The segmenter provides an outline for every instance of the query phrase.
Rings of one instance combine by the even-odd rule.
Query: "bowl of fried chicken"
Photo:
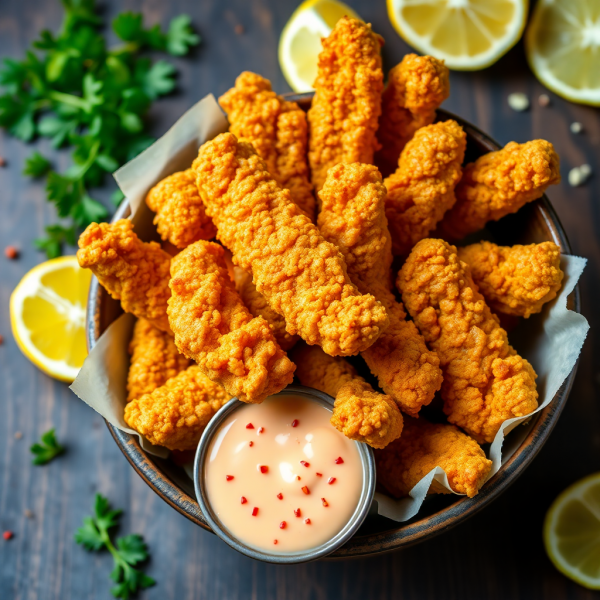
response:
[[[510,333],[556,298],[564,279],[559,258],[571,250],[561,225],[544,192],[560,181],[559,158],[546,140],[501,146],[471,124],[439,108],[450,92],[447,67],[435,57],[408,55],[383,78],[380,37],[364,22],[344,17],[323,42],[314,93],[280,96],[262,76],[245,71],[219,100],[230,129],[204,144],[187,170],[171,174],[148,191],[146,200],[162,243],[141,241],[133,229],[128,201],[124,201],[111,223],[91,224],[79,240],[78,262],[95,273],[88,306],[88,343],[90,348],[123,310],[135,316],[124,419],[128,426],[153,444],[172,451],[167,459],[145,453],[137,437],[108,424],[114,439],[140,476],[168,503],[198,525],[210,529],[196,501],[192,482],[181,465],[192,455],[207,423],[230,398],[258,403],[295,381],[336,399],[331,424],[343,434],[375,448],[378,489],[392,498],[405,498],[433,467],[444,469],[449,487],[433,481],[419,514],[403,523],[372,513],[355,536],[334,557],[370,555],[408,546],[455,526],[497,498],[525,470],[544,444],[564,407],[575,375],[575,366],[552,401],[532,417],[523,440],[492,477],[488,450],[504,421],[529,415],[539,406],[534,367],[509,342]],[[569,309],[579,311],[578,288],[568,298]]]

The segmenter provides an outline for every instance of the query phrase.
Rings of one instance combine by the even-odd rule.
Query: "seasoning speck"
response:
[[[252,516],[256,516],[258,515],[258,511],[259,511],[258,507],[254,507],[252,511]]]
[[[24,516],[29,519],[32,519],[34,516],[33,512],[29,509],[25,509],[24,512]]]
[[[14,437],[17,441],[18,440],[22,439],[23,435],[22,432],[18,431],[14,433]]]
[[[273,543],[276,545],[278,544],[278,540],[276,538]]]
[[[3,539],[8,541],[9,540],[14,536],[13,532],[9,531],[4,531],[3,534]]]
[[[581,123],[579,122],[572,122],[570,126],[570,131],[574,134],[578,134],[582,132],[583,131],[583,127]]]
[[[240,502],[241,500],[241,504],[243,504],[247,503],[247,499],[243,496],[242,495]]]
[[[550,102],[550,97],[546,94],[541,94],[538,98],[538,104],[543,107],[545,107],[549,106]]]
[[[311,522],[310,518],[306,518],[308,519],[305,519],[305,524],[311,524]]]
[[[294,509],[294,513],[296,517],[301,517],[301,510],[299,507],[298,509]]]
[[[238,35],[242,35],[245,31],[245,29],[243,25],[239,24],[235,26],[234,30],[237,36]],[[274,542],[277,543],[277,541]]]
[[[4,341],[4,339],[2,335],[0,335],[0,345],[2,345]]]
[[[514,110],[519,112],[526,111],[530,105],[528,97],[524,93],[516,92],[509,94],[507,99],[509,107]]]
[[[0,167],[2,167],[6,166],[6,160],[2,157],[0,157]]]
[[[7,258],[12,260],[17,258],[18,256],[18,250],[13,246],[8,245],[5,249],[5,255]]]

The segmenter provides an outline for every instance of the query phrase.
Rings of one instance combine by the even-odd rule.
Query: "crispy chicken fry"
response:
[[[196,185],[194,172],[190,169],[172,174],[161,181],[151,189],[146,198],[146,204],[156,214],[153,222],[157,227],[158,232],[162,239],[181,249],[198,240],[210,240],[216,236],[216,229],[211,220],[207,215]]]
[[[269,324],[261,317],[253,318],[237,293],[228,273],[223,248],[217,244],[198,240],[172,259],[170,287],[172,293],[168,309],[169,320],[178,349],[186,356],[194,360],[211,380],[222,385],[228,393],[245,402],[260,403],[267,397],[280,391],[292,381],[295,366],[277,344]]]
[[[504,247],[485,241],[458,249],[459,258],[469,265],[473,279],[487,303],[494,311],[527,318],[532,314],[540,312],[544,304],[555,298],[561,286],[563,275],[560,265],[560,248],[552,242]]]
[[[153,444],[167,447],[172,450],[188,450],[195,449],[206,426],[214,415],[231,397],[219,384],[212,381],[204,375],[200,367],[192,365],[153,391],[133,400],[126,405],[124,416],[126,423]]]
[[[289,189],[292,198],[310,218],[314,220],[315,202],[309,178],[307,155],[308,136],[306,115],[295,102],[288,102],[271,90],[271,82],[258,75],[250,72],[243,72],[236,80],[235,86],[219,98],[219,103],[227,114],[230,124],[230,130],[239,140],[251,143],[260,157],[264,160],[270,173],[282,188]]]
[[[197,175],[197,182],[209,214],[217,226],[219,239],[231,250],[236,265],[251,273],[257,289],[276,312],[285,318],[288,333],[299,335],[310,344],[318,344],[330,355],[355,355],[371,345],[388,325],[385,309],[373,296],[360,294],[347,275],[345,262],[337,247],[325,241],[317,228],[290,198],[290,191],[281,189],[270,175],[264,162],[249,144],[239,141],[230,133],[224,133],[202,146],[194,165]]]
[[[464,174],[456,189],[456,204],[445,216],[440,225],[440,232],[449,239],[456,240],[461,239],[468,234],[482,229],[488,221],[497,220],[518,210],[527,203],[541,197],[549,186],[560,182],[559,158],[550,142],[540,139],[521,144],[510,142],[501,150],[486,154],[465,167]]]
[[[382,110],[377,135],[381,148],[375,155],[375,161],[383,175],[387,176],[395,171],[402,150],[418,129],[434,122],[436,110],[450,94],[449,72],[443,61],[429,56],[419,56],[415,54],[408,54],[389,73],[387,86],[382,96]]]
[[[169,280],[170,256],[155,242],[143,243],[133,231],[133,224],[128,219],[122,219],[113,224],[103,223],[93,223],[80,235],[77,256],[80,267],[91,269],[102,285],[114,299],[120,300],[123,310],[133,314],[139,318],[145,318],[162,331],[170,332],[167,314],[167,303],[170,293],[168,284]]]
[[[406,313],[391,291],[390,269],[392,260],[391,241],[384,209],[386,190],[376,167],[356,163],[350,165],[340,164],[331,168],[320,194],[322,209],[318,218],[318,225],[324,237],[338,246],[346,261],[350,278],[362,293],[372,293],[386,308],[390,321],[389,327],[372,346],[361,353],[385,393],[392,397],[403,411],[412,415],[417,415],[421,407],[430,403],[442,383],[442,376],[437,355],[429,350],[413,322],[406,320]]]
[[[329,168],[339,163],[372,163],[377,145],[376,133],[381,109],[381,95],[383,88],[383,77],[380,48],[384,40],[372,31],[371,25],[355,19],[342,17],[328,37],[322,40],[323,49],[319,56],[317,78],[314,84],[315,95],[308,113],[309,131],[309,161],[313,186],[317,192],[324,183]]]
[[[394,254],[406,256],[418,241],[428,236],[442,218],[445,212],[453,206],[456,200],[454,189],[461,177],[462,171],[461,165],[463,160],[466,146],[466,133],[453,119],[424,127],[418,130],[401,153],[397,170],[384,181],[388,194],[386,200],[386,212],[392,237]]]
[[[452,491],[474,497],[488,477],[492,464],[476,441],[452,425],[444,424],[432,424],[422,418],[416,419],[405,417],[402,436],[382,450],[376,451],[377,479],[391,495],[398,498],[407,496],[412,488],[426,475],[437,466],[441,467],[446,473]],[[428,493],[449,493],[447,489],[434,479]]]
[[[326,354],[318,346],[309,346],[302,344],[294,352],[294,359],[297,364],[297,375],[302,384],[320,390],[335,398],[334,408],[331,420],[331,424],[348,438],[366,443],[375,448],[382,448],[401,435],[403,423],[402,415],[391,397],[377,392],[364,380],[346,360],[340,357],[332,357]]]
[[[190,365],[190,361],[178,351],[171,334],[160,330],[147,320],[142,318],[136,321],[129,349],[131,360],[127,382],[128,402],[145,394],[150,393],[184,370]]]
[[[473,282],[469,267],[459,260],[455,247],[439,239],[424,239],[415,246],[398,275],[397,284],[407,308],[429,346],[437,352],[444,374],[441,393],[444,401],[444,411],[450,422],[459,426],[480,443],[492,442],[502,423],[509,418],[525,416],[537,408],[536,374],[530,364],[509,345],[506,332],[500,327],[498,318],[493,315]]]

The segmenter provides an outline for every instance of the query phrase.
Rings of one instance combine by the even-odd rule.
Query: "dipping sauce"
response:
[[[349,521],[358,504],[363,484],[363,469],[356,443],[345,437],[329,423],[331,412],[316,402],[296,395],[279,395],[268,398],[261,404],[244,405],[232,413],[221,425],[208,450],[204,476],[208,501],[221,523],[235,537],[249,546],[271,552],[292,552],[315,548],[335,536]]]

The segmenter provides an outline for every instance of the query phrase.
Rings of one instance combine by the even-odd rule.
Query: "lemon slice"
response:
[[[554,564],[561,572],[581,585],[591,589],[600,589],[600,472],[577,482],[560,494],[550,507],[544,522],[544,542],[547,553]]]
[[[600,106],[600,2],[596,0],[540,0],[537,4],[526,35],[526,53],[530,66],[541,83],[559,95],[571,101]]]
[[[360,18],[351,8],[342,3],[335,0],[307,0],[298,7],[289,20],[282,33],[279,45],[279,62],[284,75],[291,88],[297,92],[307,92],[312,90],[314,81],[317,75],[318,56],[322,49],[321,38],[327,37],[339,19],[346,15],[355,18]]]
[[[13,334],[21,351],[37,366],[48,375],[63,381],[72,382],[77,375],[87,354],[85,335],[85,325],[86,305],[91,276],[91,271],[79,267],[75,256],[66,256],[45,262],[30,270],[21,280],[11,295],[10,304],[11,323]]]
[[[405,41],[421,52],[443,60],[450,69],[461,70],[477,70],[491,65],[507,52],[521,37],[526,21],[528,6],[527,0],[387,0],[389,17],[394,27]]]

